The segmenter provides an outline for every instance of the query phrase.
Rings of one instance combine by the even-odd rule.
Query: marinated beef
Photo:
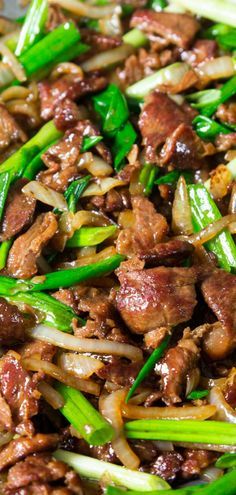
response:
[[[80,112],[78,107],[75,102],[68,98],[66,98],[60,102],[55,109],[54,120],[54,122],[58,130],[63,131],[67,130],[76,126],[77,123],[80,118]]]
[[[229,125],[236,125],[236,102],[231,102],[229,103],[221,104],[218,108],[216,113],[216,117],[224,124]]]
[[[27,339],[27,329],[33,321],[28,319],[19,311],[18,307],[14,305],[7,302],[4,298],[0,297],[0,345],[12,345],[20,343]]]
[[[133,363],[129,364],[123,362],[117,359],[113,362],[108,364],[99,370],[98,370],[97,374],[101,379],[106,380],[120,386],[124,387],[128,387],[132,385],[134,381],[137,376],[141,366],[137,363]]]
[[[4,105],[0,104],[0,152],[6,148],[10,145],[17,142],[23,143],[27,140],[27,136],[17,123],[13,116],[10,113]]]
[[[181,467],[181,473],[182,477],[186,479],[191,478],[195,476],[199,476],[204,468],[205,469],[215,461],[217,456],[214,452],[203,450],[194,450],[186,449],[184,452],[184,461]]]
[[[180,471],[183,461],[183,457],[180,453],[173,451],[168,452],[164,452],[157,457],[151,464],[149,467],[151,473],[157,476],[159,476],[167,481],[173,481],[176,477]]]
[[[22,189],[27,182],[27,180],[23,179],[18,179],[15,183],[10,189],[7,199],[5,207],[1,229],[0,238],[2,241],[10,239],[14,236],[21,232],[24,228],[28,226],[32,223],[33,217],[35,210],[36,204],[36,200],[32,196],[26,195],[22,192]]]
[[[16,239],[13,244],[10,250],[7,262],[7,269],[10,275],[17,278],[22,278],[26,279],[32,277],[37,271],[37,260],[41,253],[44,247],[57,231],[57,222],[55,214],[51,212],[40,214],[34,223],[27,232]]]
[[[181,57],[182,59],[194,67],[206,61],[216,57],[218,53],[218,48],[217,43],[215,40],[205,39],[198,39],[194,44],[192,50],[190,51],[185,52],[187,51],[182,52]]]
[[[11,411],[9,406],[6,401],[0,393],[0,424],[1,430],[9,431],[13,430],[13,424]]]
[[[53,450],[57,447],[59,440],[59,436],[56,434],[40,434],[40,433],[30,438],[26,437],[22,437],[11,441],[5,446],[4,446],[0,452],[0,471],[2,471],[8,467],[13,465],[17,462],[31,454],[41,452]]]
[[[200,27],[198,22],[192,16],[185,14],[161,12],[156,12],[152,10],[142,9],[144,10],[136,10],[131,19],[131,27],[136,27],[148,33],[153,33],[162,37],[168,41],[168,43],[176,45],[181,48],[187,48],[191,43]]]
[[[89,53],[90,57],[91,56],[91,52],[96,53],[106,51],[115,48],[120,45],[121,45],[122,41],[120,37],[116,37],[97,32],[86,28],[82,28],[81,31],[81,35],[83,42],[87,44],[91,47]]]
[[[196,278],[192,269],[186,268],[170,268],[160,267],[141,270],[134,270],[128,271],[122,270],[122,264],[120,268],[117,272],[121,287],[117,294],[117,307],[124,321],[131,330],[136,333],[145,333],[163,326],[175,326],[182,322],[188,321],[191,317],[196,303],[196,297],[194,285]]]
[[[145,251],[141,251],[139,254],[140,259],[145,261],[145,265],[149,267],[160,265],[169,266],[178,266],[186,259],[190,257],[194,250],[193,245],[186,241],[175,239],[177,240],[170,240],[166,242],[162,242],[155,245],[155,247],[149,250]]]
[[[210,332],[206,334],[204,341],[204,346],[205,350],[210,357],[215,360],[225,358],[228,354],[232,352],[236,345],[236,276],[221,270],[217,270],[202,283],[202,291],[205,301],[212,310],[218,319],[220,324],[214,326]]]
[[[222,133],[218,134],[214,142],[217,152],[223,152],[229,150],[233,148],[236,148],[236,133],[234,132],[229,132],[228,134],[224,134]]]
[[[202,159],[205,152],[204,147],[200,139],[190,126],[186,124],[182,123],[177,127],[174,131],[167,139],[161,151],[160,156],[160,161],[163,166],[171,166],[177,169],[200,169],[203,164]]]

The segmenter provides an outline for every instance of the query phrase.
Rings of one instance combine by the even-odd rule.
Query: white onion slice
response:
[[[139,406],[127,404],[122,404],[122,414],[126,417],[130,419],[179,419],[204,420],[209,418],[213,416],[216,412],[216,407],[213,405],[193,406],[175,407],[170,406],[168,407],[149,407]]]
[[[27,80],[27,78],[24,70],[22,66],[18,60],[8,47],[1,42],[0,43],[0,54],[2,54],[2,62],[8,64],[13,73],[17,79],[21,82],[23,82]]]
[[[58,363],[62,369],[69,373],[82,378],[88,378],[94,373],[95,373],[105,365],[98,359],[83,355],[79,354],[69,353],[62,353],[59,358]]]
[[[183,176],[180,176],[179,180],[178,180],[173,203],[172,212],[172,228],[175,233],[178,234],[190,235],[193,231],[191,210],[189,201],[189,197],[185,180]]]
[[[98,180],[95,182],[90,184],[85,190],[82,195],[82,197],[87,197],[95,195],[101,196],[105,194],[110,190],[116,187],[120,186],[125,185],[125,182],[119,179],[117,179],[112,177],[108,177],[103,179]]]
[[[59,5],[66,10],[76,15],[95,19],[99,19],[113,14],[117,6],[116,4],[109,3],[108,5],[100,6],[94,6],[87,2],[81,2],[78,0],[49,0],[49,3]]]
[[[221,421],[223,421],[236,424],[236,412],[226,401],[223,394],[222,390],[218,387],[213,387],[210,392],[209,396],[209,400],[210,404],[212,404],[216,406],[217,410],[214,419]]]
[[[134,52],[134,48],[128,44],[123,44],[119,46],[110,50],[105,51],[94,56],[87,60],[81,64],[82,69],[86,72],[94,71],[106,68],[110,66],[121,62]]]
[[[33,196],[36,199],[40,201],[53,207],[63,211],[67,211],[68,207],[65,199],[63,195],[59,193],[37,181],[31,181],[22,188],[22,192],[27,195]]]
[[[55,390],[51,385],[44,381],[43,381],[39,383],[38,388],[39,391],[44,399],[50,404],[53,409],[59,409],[64,406],[65,401],[64,400],[60,393]]]
[[[212,80],[216,80],[222,78],[228,78],[234,75],[235,69],[232,57],[228,56],[221,56],[223,57],[214,58],[198,65],[195,70],[200,79]]]

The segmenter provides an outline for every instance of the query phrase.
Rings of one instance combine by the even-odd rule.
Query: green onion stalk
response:
[[[65,247],[74,248],[89,246],[95,246],[103,242],[110,237],[114,235],[118,228],[114,225],[102,227],[82,227],[74,233],[73,237],[68,240]]]
[[[191,0],[172,0],[175,5],[175,3],[183,7],[187,10],[197,15],[213,21],[227,24],[234,27],[236,26],[236,5],[234,1],[230,0],[209,0],[205,1]]]
[[[15,53],[18,57],[24,53],[28,49],[32,46],[43,36],[43,32],[45,24],[47,19],[48,13],[48,0],[32,0],[27,12],[20,34],[18,42]]]

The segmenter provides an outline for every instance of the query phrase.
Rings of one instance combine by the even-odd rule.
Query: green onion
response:
[[[82,149],[81,147],[81,152],[83,152],[87,151],[91,148],[97,145],[103,138],[102,136],[85,136],[83,140]]]
[[[215,462],[216,467],[224,469],[235,468],[236,468],[236,454],[231,453],[227,453],[218,458],[216,462],[216,464]]]
[[[127,103],[124,96],[116,85],[110,84],[106,90],[93,97],[93,102],[95,111],[100,115],[102,122],[102,126],[103,130],[107,135],[112,137],[117,130],[125,123],[128,118],[129,114]]]
[[[176,3],[197,15],[204,17],[213,21],[227,24],[234,27],[236,26],[236,5],[233,1],[229,0],[209,0],[205,1],[191,0],[176,0]]]
[[[63,383],[58,383],[56,387],[57,391],[62,395],[65,401],[64,406],[59,410],[89,444],[94,445],[102,445],[111,441],[114,435],[114,431],[112,427],[103,417],[78,390],[62,384]]]
[[[0,246],[0,269],[1,271],[4,267],[5,268],[8,255],[10,248],[12,244],[12,240],[11,239],[9,240],[3,241]]]
[[[154,490],[147,492],[146,491],[147,495],[164,495],[176,495],[193,495],[200,492],[196,492],[196,488],[198,487],[199,488],[198,484],[197,487],[195,486],[174,490],[165,490],[163,493],[163,490]],[[123,489],[113,486],[109,486],[106,490],[106,495],[142,495],[143,492],[139,490],[125,491]]]
[[[11,180],[11,176],[10,172],[5,172],[0,174],[0,220],[1,220],[3,215],[5,204],[7,197],[10,185]],[[0,169],[1,171],[1,167]]]
[[[125,258],[122,256],[117,254],[104,260],[81,267],[48,273],[44,277],[44,282],[35,283],[33,278],[29,281],[19,280],[14,288],[14,293],[20,291],[26,291],[28,290],[32,292],[44,290],[52,290],[60,288],[66,288],[83,282],[91,278],[95,278],[103,276],[115,270]]]
[[[100,227],[82,227],[74,233],[73,237],[67,241],[66,246],[70,248],[75,248],[89,246],[93,246],[97,245],[101,243],[111,236],[115,234],[117,228],[114,224],[110,226]]]
[[[67,22],[56,28],[19,57],[19,60],[23,66],[28,77],[44,67],[54,63],[57,58],[62,53],[69,49],[80,40],[80,34],[73,22]]]
[[[226,134],[230,133],[231,129],[205,116],[199,115],[193,120],[193,124],[195,128],[196,132],[200,138],[207,140],[214,140],[217,135],[221,133]]]
[[[187,98],[191,103],[192,108],[196,108],[200,111],[206,107],[210,104],[214,103],[219,101],[221,94],[221,93],[220,89],[209,89],[205,90],[199,91],[198,92],[188,95]]]
[[[118,172],[123,168],[124,164],[124,159],[131,149],[136,140],[137,136],[132,124],[128,120],[123,127],[117,131],[114,139],[114,143],[112,146],[112,151],[114,159],[114,169]]]
[[[193,178],[193,173],[190,171],[182,171],[174,170],[158,178],[155,182],[155,184],[159,185],[164,184],[174,185],[178,180],[181,175],[184,177],[186,182],[189,183]]]
[[[192,392],[188,394],[186,398],[189,400],[196,400],[201,399],[205,397],[209,394],[209,391],[207,390],[193,390]]]
[[[214,101],[207,104],[202,108],[202,112],[205,116],[210,117],[214,114],[217,109],[219,105],[225,102],[229,99],[236,94],[236,76],[235,76],[231,78],[224,84],[222,86],[219,90],[219,94],[218,98]]]
[[[173,442],[192,442],[228,445],[235,445],[236,441],[236,425],[218,421],[180,420],[137,420],[126,423],[125,428],[127,437],[131,439],[167,440]]]
[[[139,180],[142,185],[143,185],[144,189],[144,195],[149,196],[152,192],[155,182],[156,177],[159,171],[158,167],[154,165],[150,164],[145,164],[142,168],[142,169],[139,176]]]
[[[166,0],[149,0],[148,4],[148,8],[152,9],[157,12],[158,12],[165,9],[165,8],[168,5]]]
[[[219,210],[214,201],[211,197],[205,186],[199,184],[197,185],[189,185],[188,187],[190,202],[194,231],[198,232],[214,221],[219,220],[221,217]],[[233,239],[227,228],[210,240],[204,245],[217,256],[219,266],[227,271],[236,270],[236,247]]]
[[[15,52],[16,56],[20,56],[23,53],[33,45],[41,38],[43,34],[42,32],[44,28],[47,19],[48,11],[48,0],[32,0],[27,12],[20,34],[17,46]]]
[[[138,471],[134,471],[121,466],[82,455],[73,453],[63,450],[57,450],[53,455],[56,459],[64,462],[74,469],[81,477],[96,480],[98,481],[107,479],[111,482],[117,483],[118,485],[143,492],[146,492],[152,490],[164,490],[169,488],[169,484],[157,476]]]
[[[182,79],[186,72],[189,71],[189,67],[186,63],[178,62],[161,69],[149,76],[128,87],[126,90],[126,94],[129,98],[133,98],[142,101],[146,95],[155,89],[160,85],[169,84],[174,84],[175,80],[177,84],[181,78]]]
[[[148,39],[146,35],[143,32],[136,28],[134,28],[126,33],[122,38],[124,43],[132,45],[135,48],[137,48],[145,46],[147,43],[148,45]]]
[[[149,375],[154,368],[156,364],[162,356],[168,345],[170,340],[171,335],[167,335],[163,340],[161,344],[154,350],[145,363],[138,374],[126,397],[125,403],[126,402],[127,403],[132,396],[136,390],[147,376]]]
[[[70,211],[75,214],[76,210],[77,203],[83,192],[86,188],[90,180],[91,177],[92,176],[88,175],[83,177],[82,178],[72,182],[67,189],[64,194],[65,198],[67,202],[69,211]]]

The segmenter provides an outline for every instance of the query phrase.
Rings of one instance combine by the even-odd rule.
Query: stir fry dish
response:
[[[19,19],[0,18],[0,445],[0,493],[4,495],[140,495],[145,492],[151,495],[236,495],[236,0],[84,0],[33,0]]]

